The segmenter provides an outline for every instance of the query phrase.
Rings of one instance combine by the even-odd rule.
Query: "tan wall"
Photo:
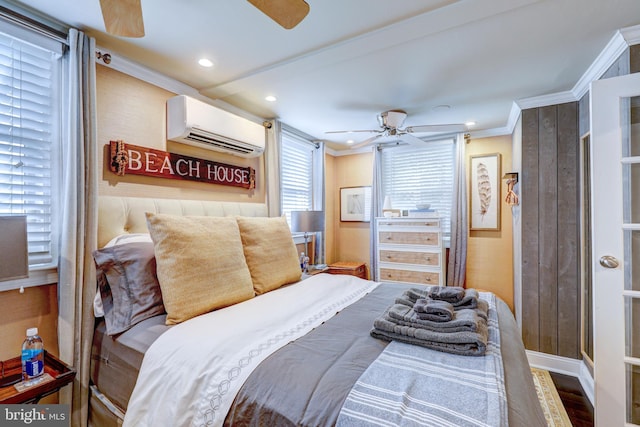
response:
[[[17,290],[0,292],[0,360],[6,360],[20,355],[22,343],[26,336],[26,328],[37,327],[44,344],[46,350],[58,356],[57,330],[57,318],[58,314],[57,303],[57,285],[52,285],[25,288],[23,295]]]
[[[511,209],[503,202],[506,189],[503,179],[501,182],[501,231],[471,231],[469,235],[467,259],[467,286],[492,291],[502,298],[513,310],[513,269],[512,226]],[[326,251],[335,253],[332,258],[327,258],[329,262],[338,261],[356,261],[369,263],[369,223],[340,222],[339,188],[344,187],[371,185],[372,169],[372,154],[362,154],[334,157],[335,169],[330,176],[334,176],[335,181],[331,187],[327,184],[327,188],[333,188],[333,213],[336,219],[334,233],[335,247]],[[471,155],[501,152],[502,175],[511,168],[511,136],[496,137],[472,140],[467,146],[467,166]]]
[[[513,309],[513,257],[512,234],[512,220],[511,209],[504,201],[506,190],[505,180],[501,179],[505,172],[509,172],[511,167],[512,144],[511,135],[473,140],[466,146],[467,160],[467,176],[469,176],[470,156],[474,155],[494,153],[501,153],[501,173],[500,177],[501,189],[500,194],[501,204],[501,226],[499,231],[470,231],[468,243],[466,283],[467,287],[483,289],[493,292],[500,297]],[[468,195],[470,190],[467,186]]]
[[[340,222],[340,188],[348,187],[371,186],[372,182],[372,153],[367,153],[334,157],[335,169],[333,173],[334,179],[332,195],[328,192],[333,201],[333,213],[335,220],[334,240],[335,245],[333,258],[327,260],[330,262],[341,261],[361,262],[366,263],[369,271],[370,222]]]
[[[166,100],[175,94],[107,67],[97,65],[98,145],[104,149],[99,150],[99,164],[102,171],[99,183],[99,194],[107,195],[150,197],[184,199],[257,202],[265,202],[264,156],[247,159],[166,140]],[[256,189],[252,191],[240,188],[196,182],[130,175],[122,177],[113,174],[104,160],[105,147],[112,140],[122,140],[127,143],[244,167],[251,166],[256,170]]]

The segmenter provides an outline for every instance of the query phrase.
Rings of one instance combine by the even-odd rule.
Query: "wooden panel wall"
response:
[[[579,358],[580,292],[579,269],[579,242],[578,141],[578,102],[558,105],[525,110],[522,114],[522,265],[522,313],[523,339],[527,349],[572,358]]]

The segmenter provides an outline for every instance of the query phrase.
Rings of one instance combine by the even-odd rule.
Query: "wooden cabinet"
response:
[[[377,240],[377,280],[382,281],[412,283],[430,285],[444,285],[445,277],[445,261],[440,218],[376,218]]]
[[[335,262],[337,263],[330,264],[325,272],[331,274],[337,274],[352,275],[367,280],[367,271],[365,263],[353,262]]]

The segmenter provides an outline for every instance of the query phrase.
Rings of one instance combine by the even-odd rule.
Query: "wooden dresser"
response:
[[[445,280],[444,253],[440,218],[406,218],[376,218],[377,234],[377,280],[382,281],[412,283],[430,285],[444,285]]]

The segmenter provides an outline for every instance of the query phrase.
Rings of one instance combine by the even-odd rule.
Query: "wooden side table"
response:
[[[337,263],[330,264],[325,272],[331,274],[337,274],[352,275],[366,280],[368,277],[366,265],[364,263],[352,262],[335,262]]]
[[[50,375],[40,382],[33,386],[27,388],[19,392],[15,384],[0,388],[0,404],[13,404],[36,403],[42,398],[58,391],[63,387],[72,382],[75,376],[76,371],[45,350],[44,371],[46,372],[42,375]],[[4,376],[21,373],[22,369],[20,357],[16,357],[3,362]]]

